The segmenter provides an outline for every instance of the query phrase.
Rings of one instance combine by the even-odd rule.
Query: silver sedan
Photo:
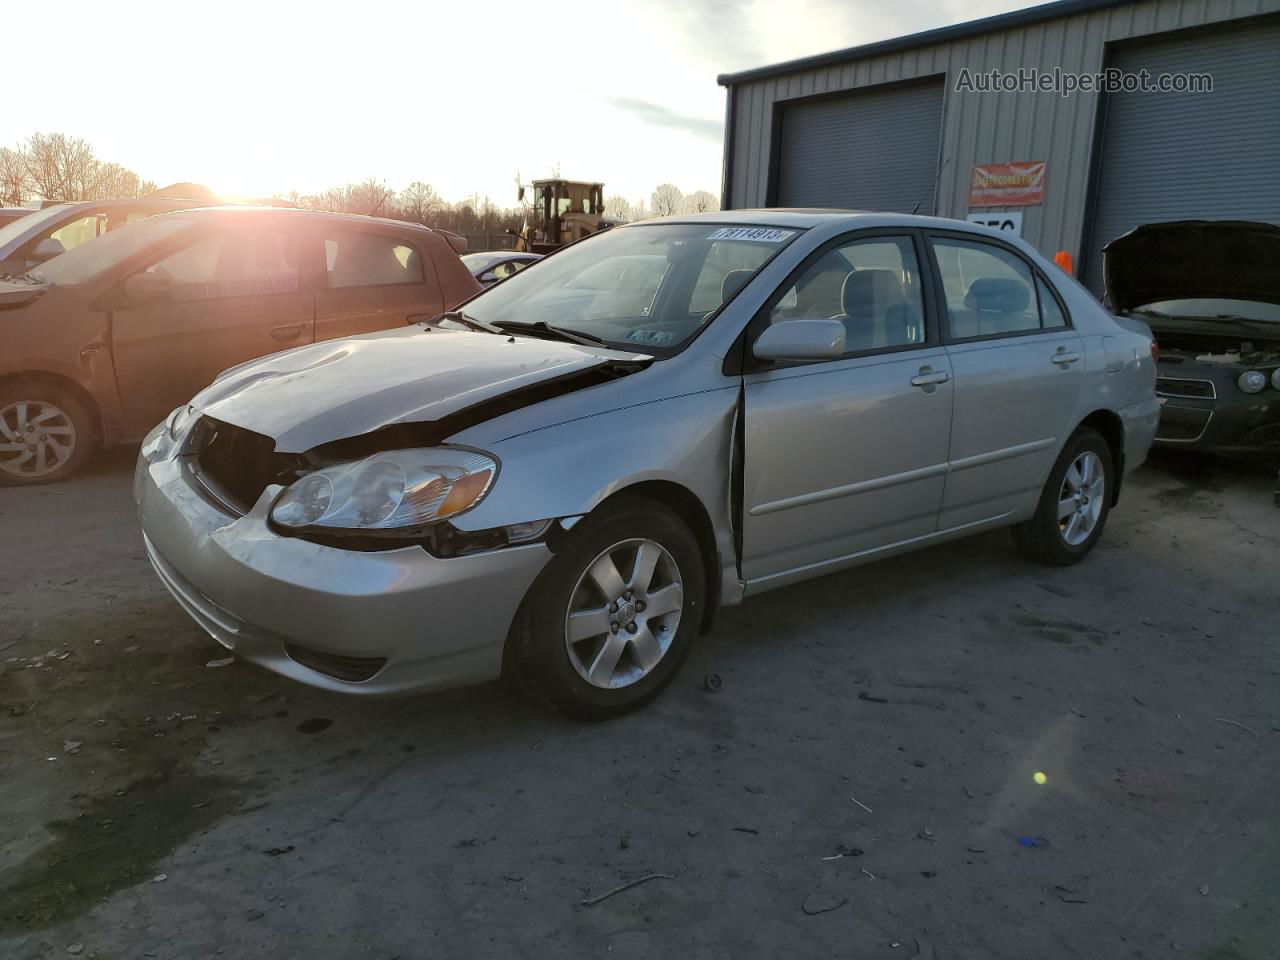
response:
[[[1153,340],[1145,325],[1108,315],[1085,289],[1021,241],[958,221],[908,216],[777,210],[729,212],[630,224],[567,247],[427,324],[294,349],[231,369],[150,433],[141,451],[134,486],[148,553],[161,579],[192,618],[235,655],[317,687],[362,695],[430,691],[512,675],[566,714],[598,719],[639,707],[668,685],[718,609],[770,589],[1002,525],[1028,557],[1057,566],[1080,562],[1099,540],[1126,472],[1144,461],[1158,421]]]

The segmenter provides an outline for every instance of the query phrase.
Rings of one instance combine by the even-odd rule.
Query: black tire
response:
[[[0,384],[0,417],[6,417],[5,430],[0,432],[0,444],[14,442],[7,436],[16,415],[16,405],[24,401],[55,407],[60,415],[54,421],[60,431],[68,424],[72,432],[60,436],[71,443],[72,450],[65,460],[47,472],[31,473],[32,467],[12,464],[14,453],[0,449],[0,485],[23,486],[60,482],[69,478],[79,471],[91,457],[97,445],[94,418],[81,400],[70,391],[38,379],[19,377]],[[34,443],[41,443],[41,434],[37,430],[32,437]],[[46,447],[46,456],[51,456],[50,447]]]
[[[1103,437],[1091,428],[1081,427],[1070,437],[1049,475],[1041,494],[1036,513],[1028,520],[1012,527],[1013,538],[1021,553],[1038,562],[1055,566],[1069,566],[1080,562],[1088,555],[1102,535],[1110,510],[1116,481],[1113,453]],[[1078,543],[1070,543],[1064,533],[1065,522],[1059,520],[1059,504],[1068,471],[1077,459],[1088,453],[1095,454],[1103,472],[1100,510],[1086,538]]]
[[[640,708],[660,694],[676,676],[696,640],[706,595],[703,558],[695,536],[674,512],[654,500],[627,497],[610,504],[579,522],[531,589],[512,626],[510,670],[520,676],[524,685],[551,707],[575,719],[596,721],[615,717]],[[610,689],[588,683],[575,666],[566,643],[566,619],[579,590],[597,591],[598,599],[604,599],[593,583],[579,584],[593,563],[609,548],[635,540],[649,540],[666,550],[667,558],[659,562],[669,575],[672,561],[683,593],[678,622],[667,647],[650,671],[628,685]],[[641,632],[649,627],[637,614],[636,624]],[[620,665],[633,653],[628,644]],[[655,619],[652,631],[664,629]],[[626,632],[614,631],[625,642]],[[629,570],[619,570],[625,579]],[[595,640],[584,640],[588,648]]]

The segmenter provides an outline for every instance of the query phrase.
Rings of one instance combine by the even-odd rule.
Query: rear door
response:
[[[316,293],[316,340],[323,340],[403,326],[409,317],[416,314],[436,315],[444,309],[439,281],[430,255],[411,239],[394,233],[342,227],[329,227],[326,223],[321,232],[324,260],[322,278]]]
[[[314,340],[314,292],[302,282],[300,243],[296,232],[271,225],[252,229],[211,229],[191,238],[180,249],[168,251],[138,271],[168,281],[167,297],[144,303],[126,303],[112,312],[112,352],[122,401],[132,434],[141,434],[213,380],[222,370],[251,359]]]
[[[1080,336],[1071,328],[1066,309],[1039,271],[1017,251],[997,241],[966,234],[933,233],[929,237],[943,303],[944,338],[954,379],[955,404],[948,473],[939,526],[943,530],[1008,515],[1037,494],[1073,422],[1084,373],[1084,352]]]
[[[846,356],[825,362],[760,364],[744,375],[744,437],[743,568],[749,591],[801,576],[879,548],[934,533],[943,494],[952,414],[952,389],[947,355],[925,310],[930,293],[919,239],[906,232],[885,235],[851,235],[819,250],[751,325],[749,342],[767,325],[805,317],[835,317],[846,325]]]

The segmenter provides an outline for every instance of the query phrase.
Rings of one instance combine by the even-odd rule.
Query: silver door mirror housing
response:
[[[752,352],[756,360],[771,361],[814,361],[834,359],[845,354],[846,330],[842,321],[825,318],[804,318],[777,322],[766,328],[754,342]]]

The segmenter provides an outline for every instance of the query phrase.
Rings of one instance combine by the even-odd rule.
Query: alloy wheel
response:
[[[68,462],[75,451],[77,439],[76,430],[71,416],[61,408],[47,401],[33,400],[18,400],[0,409],[0,471],[21,479],[34,479],[51,475]]]
[[[1066,472],[1059,495],[1058,514],[1059,529],[1064,541],[1071,546],[1078,546],[1087,541],[1093,532],[1102,513],[1105,493],[1105,472],[1101,458],[1095,452],[1086,450],[1074,459]]]
[[[596,688],[616,689],[633,685],[651,673],[666,654],[678,630],[684,602],[681,574],[672,554],[659,543],[646,539],[629,539],[605,549],[585,568],[573,590],[565,620],[565,645],[571,664],[582,679]]]

